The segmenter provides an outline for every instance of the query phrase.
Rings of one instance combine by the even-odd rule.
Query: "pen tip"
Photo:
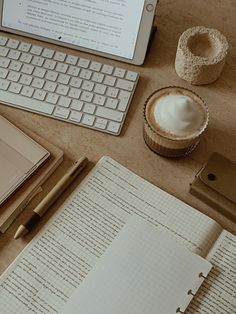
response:
[[[24,227],[26,226],[21,225],[21,227],[20,225],[16,232],[14,236],[14,239],[17,239],[24,236],[27,232],[28,234],[28,230]]]

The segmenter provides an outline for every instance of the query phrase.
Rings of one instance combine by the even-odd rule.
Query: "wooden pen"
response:
[[[39,222],[41,218],[48,209],[57,199],[64,191],[76,177],[84,168],[87,164],[88,163],[88,159],[86,157],[82,157],[74,163],[74,164],[65,174],[48,194],[37,206],[33,211],[33,213],[26,223],[22,225],[20,225],[16,232],[14,236],[15,239],[22,237],[30,231],[32,230],[35,225]]]

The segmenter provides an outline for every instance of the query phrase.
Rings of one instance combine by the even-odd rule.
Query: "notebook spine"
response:
[[[183,308],[179,307],[176,309],[176,313],[184,314],[186,309],[187,308],[181,309]],[[187,295],[191,295],[192,296],[191,299],[197,294],[195,293],[193,293],[192,289],[189,289],[187,293]],[[202,278],[202,281],[206,279],[206,277],[201,271],[198,276],[200,278]]]

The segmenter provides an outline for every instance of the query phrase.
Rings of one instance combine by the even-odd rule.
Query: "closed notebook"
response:
[[[6,119],[4,117],[0,116],[0,187],[0,205],[33,173],[48,157],[49,157],[50,153],[40,145],[27,135],[11,123]]]

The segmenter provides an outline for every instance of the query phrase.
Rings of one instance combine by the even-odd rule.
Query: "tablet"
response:
[[[156,5],[158,0],[0,0],[0,30],[37,39],[106,57],[113,59],[139,65],[143,63],[145,56],[151,31]]]

